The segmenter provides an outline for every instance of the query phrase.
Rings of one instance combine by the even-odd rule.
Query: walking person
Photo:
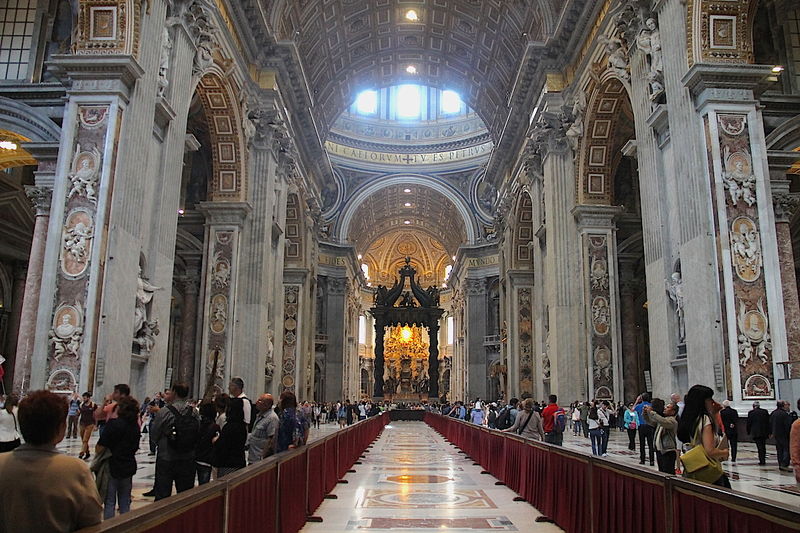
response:
[[[582,432],[584,437],[587,438],[589,437],[588,417],[590,406],[589,402],[583,402],[579,407],[581,426]]]
[[[563,444],[563,433],[564,427],[562,424],[566,425],[566,415],[563,410],[557,403],[557,396],[553,394],[548,397],[548,405],[542,410],[543,428],[545,435],[545,442],[560,446]]]
[[[0,453],[10,452],[21,445],[20,431],[18,417],[18,399],[15,394],[11,394],[5,397],[5,402],[0,412]]]
[[[518,434],[525,438],[533,440],[544,440],[545,436],[541,415],[534,409],[533,400],[529,398],[522,402],[523,411],[519,413],[511,427],[500,431]]]
[[[679,419],[677,435],[681,442],[687,443],[692,448],[701,447],[709,463],[709,465],[690,473],[684,463],[684,476],[690,479],[709,482],[720,487],[731,488],[730,482],[722,467],[721,462],[727,459],[729,452],[728,448],[719,448],[720,438],[716,421],[717,415],[722,408],[713,398],[713,390],[706,386],[697,384],[690,388],[686,396],[683,414]]]
[[[781,471],[791,472],[790,462],[789,443],[791,428],[793,421],[789,412],[789,407],[788,402],[778,400],[776,408],[770,416],[770,421],[771,435],[775,441],[778,465]]]
[[[66,438],[75,439],[78,435],[78,425],[79,409],[81,401],[80,397],[77,392],[73,392],[68,405],[67,426],[67,433]]]
[[[643,412],[648,421],[656,426],[654,441],[659,472],[674,475],[677,455],[677,442],[676,437],[678,422],[677,417],[678,405],[672,402],[667,405],[660,399],[654,399],[651,407],[644,407]]]
[[[157,443],[157,450],[154,488],[156,501],[169,497],[172,492],[173,482],[178,493],[191,489],[194,485],[195,471],[195,448],[199,438],[200,423],[197,413],[187,402],[189,390],[188,385],[178,382],[166,394],[166,407],[161,409],[156,413],[149,437]]]
[[[800,419],[793,421],[790,434],[790,455],[791,463],[794,468],[794,472],[796,483],[800,486]],[[800,399],[797,400],[797,408],[800,412]]]
[[[109,519],[115,517],[115,506],[119,504],[119,514],[130,512],[132,484],[132,478],[138,468],[135,455],[138,450],[141,436],[139,426],[139,406],[138,401],[128,395],[119,399],[116,406],[116,416],[107,422],[105,429],[96,446],[96,452],[99,456],[106,449],[110,451],[111,455],[109,462],[109,475],[107,489],[104,499],[104,519]]]
[[[82,402],[79,407],[79,429],[82,442],[81,452],[79,453],[78,458],[88,460],[90,456],[89,447],[89,441],[95,426],[95,413],[99,406],[92,401],[90,392],[84,392],[82,396]]]
[[[769,413],[764,409],[760,407],[760,402],[757,401],[753,402],[753,408],[748,414],[746,425],[747,432],[753,440],[756,445],[758,454],[759,465],[763,466],[766,465],[766,441],[770,432],[770,420]]]
[[[573,426],[573,436],[578,436],[582,430],[581,417],[578,401],[573,404],[571,418]]]
[[[638,415],[634,409],[634,403],[629,403],[624,415],[624,426],[627,432],[629,441],[628,445],[628,449],[635,452],[635,442],[637,434],[638,422]]]
[[[731,459],[732,463],[736,463],[738,443],[738,436],[737,427],[738,415],[737,411],[730,406],[730,401],[726,399],[723,403],[723,407],[724,407],[720,413],[720,416],[725,435],[728,439],[730,450]]]

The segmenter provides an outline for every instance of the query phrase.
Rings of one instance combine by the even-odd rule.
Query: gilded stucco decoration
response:
[[[147,2],[143,0],[80,0],[77,25],[77,39],[73,46],[76,54],[121,54],[137,56],[140,42],[141,18],[144,10],[142,4]]]
[[[753,20],[758,0],[687,0],[687,42],[688,58],[690,66],[695,63],[754,63],[753,38]]]

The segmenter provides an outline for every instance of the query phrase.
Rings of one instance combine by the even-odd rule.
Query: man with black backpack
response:
[[[517,407],[519,400],[516,398],[511,398],[508,405],[504,406],[498,413],[495,424],[496,429],[503,430],[510,428],[515,422],[517,414]]]
[[[173,482],[178,493],[191,489],[194,485],[195,476],[194,451],[200,436],[200,421],[194,408],[187,404],[189,389],[185,383],[175,383],[165,396],[166,406],[156,413],[152,425],[150,438],[157,442],[157,452],[154,489],[156,501],[171,496]]]

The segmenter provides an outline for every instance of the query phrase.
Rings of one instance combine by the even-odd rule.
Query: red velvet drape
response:
[[[307,487],[306,480],[306,453],[301,453],[284,462],[279,465],[279,509],[280,533],[296,533],[304,526],[306,519],[306,504],[304,496]]]
[[[666,529],[664,498],[664,484],[657,482],[652,482],[613,470],[611,467],[595,466],[593,471],[594,511],[595,533],[664,533]]]
[[[800,523],[788,524],[780,524],[761,515],[749,512],[743,508],[739,509],[708,500],[676,490],[673,494],[673,533],[710,533],[715,532],[738,533],[797,533],[800,529]]]
[[[229,498],[228,525],[228,531],[256,531],[264,533],[276,533],[276,517],[277,479],[278,469],[276,465],[267,471],[256,477],[242,483],[231,490]],[[180,531],[195,531],[181,522],[181,527],[171,532]],[[253,504],[260,501],[258,505]]]
[[[325,465],[325,443],[310,446],[307,451],[308,467],[308,483],[307,514],[312,515],[323,501],[326,492]]]
[[[177,531],[190,531],[198,533],[217,533],[223,529],[224,511],[224,496],[220,494],[219,496],[199,504],[151,528],[141,531],[145,533],[174,533]]]

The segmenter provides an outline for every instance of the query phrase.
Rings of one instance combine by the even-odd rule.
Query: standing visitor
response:
[[[681,457],[684,462],[684,476],[688,478],[711,483],[726,488],[730,488],[730,482],[720,463],[728,458],[728,448],[718,448],[720,441],[716,424],[716,416],[723,407],[713,399],[713,389],[699,384],[693,386],[686,395],[684,412],[679,421],[677,436],[683,442],[688,444],[692,449]],[[695,471],[690,472],[685,459],[694,448],[700,448],[707,459],[708,465]]]
[[[231,398],[226,415],[226,423],[217,436],[212,439],[213,445],[213,459],[212,466],[217,467],[217,478],[220,478],[246,466],[245,457],[245,446],[247,439],[247,428],[244,415],[244,404],[250,401],[246,399]]]
[[[630,403],[624,414],[624,426],[627,432],[629,441],[628,449],[635,452],[635,443],[638,425],[638,415],[634,409],[634,404]]]
[[[252,404],[244,392],[244,383],[242,377],[233,377],[229,384],[229,390],[230,398],[237,398],[242,400],[244,421],[249,432],[253,418]]]
[[[313,405],[313,411],[314,427],[318,430],[320,426],[322,415],[322,405],[315,403]]]
[[[199,439],[199,420],[194,410],[187,402],[189,390],[188,385],[178,382],[166,394],[166,406],[156,413],[149,437],[157,443],[157,450],[155,474],[155,501],[169,497],[172,492],[173,482],[178,493],[191,489],[194,485],[195,471],[195,448]]]
[[[20,437],[18,417],[18,399],[16,395],[11,394],[6,397],[5,402],[0,412],[0,453],[10,452],[21,445]]]
[[[73,392],[68,405],[68,415],[67,434],[66,438],[75,439],[78,435],[78,425],[79,409],[81,402],[80,397],[77,392]]]
[[[55,447],[66,435],[68,403],[65,398],[47,391],[34,391],[21,401],[18,410],[19,430],[26,443],[10,453],[0,454],[0,532],[70,532],[101,523],[103,507],[93,478],[88,467],[84,462],[59,452]]]
[[[730,447],[731,461],[736,464],[736,462],[738,443],[738,434],[736,425],[738,420],[738,414],[736,410],[730,407],[730,401],[726,399],[723,403],[723,407],[724,407],[720,413],[720,416],[725,434],[728,439]]]
[[[79,429],[82,442],[81,452],[79,453],[78,458],[88,460],[90,456],[89,447],[89,441],[95,426],[95,419],[94,415],[98,407],[91,399],[92,395],[88,392],[84,392],[82,396],[82,402],[79,408]]]
[[[105,396],[103,400],[103,404],[98,406],[95,410],[94,415],[95,422],[99,433],[101,436],[105,426],[108,411],[106,407],[113,403],[112,395],[109,394]]]
[[[676,417],[678,409],[677,404],[671,403],[665,406],[662,399],[654,399],[651,406],[643,409],[645,417],[649,422],[656,425],[654,440],[659,471],[671,475],[675,474],[675,468],[677,456],[677,444],[676,437],[678,422]]]
[[[601,442],[602,443],[601,450],[601,456],[608,456],[607,451],[611,429],[615,424],[614,416],[615,416],[614,412],[611,408],[609,401],[605,400],[600,403],[599,409],[606,415],[607,422],[603,430]]]
[[[131,503],[132,478],[138,468],[135,456],[140,444],[139,413],[139,403],[128,395],[120,398],[116,405],[116,416],[111,420],[107,422],[106,427],[96,446],[96,452],[99,456],[106,448],[110,451],[111,455],[109,462],[109,477],[104,507],[104,519],[114,518],[115,508],[118,502],[120,515],[129,512]]]
[[[337,415],[339,427],[341,429],[345,428],[347,423],[347,409],[344,404],[338,403],[338,410]]]
[[[791,463],[794,468],[794,473],[797,485],[800,485],[800,419],[793,421],[790,434],[790,447]],[[797,400],[797,408],[800,412],[800,399]]]
[[[359,421],[364,420],[367,418],[367,410],[366,405],[364,401],[361,401],[358,406],[358,419]]]
[[[545,435],[544,433],[541,415],[533,409],[533,400],[529,398],[522,402],[523,409],[516,418],[514,424],[509,428],[502,430],[504,432],[515,433],[525,438],[539,441],[544,440]]]
[[[637,399],[634,409],[637,414],[638,433],[639,437],[640,455],[640,460],[639,464],[645,465],[645,443],[647,446],[650,466],[654,466],[655,461],[654,439],[655,428],[646,421],[643,414],[643,408],[651,406],[650,400],[651,398],[649,393],[643,392]]]
[[[471,410],[470,417],[470,421],[474,424],[479,425],[483,425],[485,417],[484,416],[484,410],[481,408],[475,407]]]
[[[573,436],[578,436],[582,431],[582,427],[580,411],[580,405],[578,401],[573,404],[571,417],[573,428]]]
[[[557,405],[557,395],[550,395],[548,399],[549,403],[542,412],[543,424],[543,428],[545,436],[545,442],[556,445],[561,446],[563,442],[563,432],[566,421],[566,416],[563,410]]]
[[[295,395],[290,391],[284,391],[280,397],[280,401],[281,413],[277,436],[276,451],[278,453],[301,446],[306,444],[308,436],[308,425],[297,408],[297,401]]]
[[[591,405],[588,415],[589,434],[591,442],[592,452],[593,455],[597,456],[602,454],[602,443],[604,430],[608,427],[608,419],[603,409],[599,408],[595,405]]]
[[[746,425],[747,432],[756,444],[758,455],[759,465],[766,465],[766,441],[770,432],[770,420],[769,413],[764,409],[760,407],[760,402],[756,401],[753,404],[753,408],[748,414]]]
[[[251,464],[275,454],[275,437],[279,423],[279,419],[273,408],[274,401],[271,394],[262,394],[257,401],[255,406],[258,411],[254,424],[253,429],[247,440],[248,448],[248,462]]]
[[[206,402],[201,404],[199,408],[200,422],[199,440],[195,448],[195,463],[198,485],[202,485],[208,483],[211,479],[213,456],[213,441],[219,434],[220,429],[217,425],[215,421],[217,414],[214,403],[210,402]]]
[[[791,427],[793,422],[790,414],[788,402],[778,400],[777,407],[770,416],[770,420],[771,434],[775,441],[777,456],[777,460],[781,471],[791,472],[790,463],[789,442]]]
[[[588,419],[588,415],[590,406],[588,402],[583,402],[579,407],[581,423],[583,435],[585,438],[589,438]]]

